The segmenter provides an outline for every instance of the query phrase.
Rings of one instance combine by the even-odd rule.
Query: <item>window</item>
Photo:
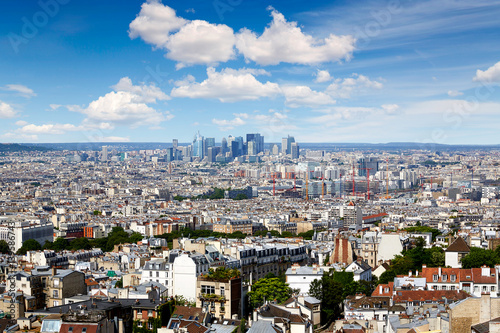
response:
[[[225,296],[225,289],[222,285],[220,288],[220,294],[221,296]]]
[[[215,286],[203,285],[201,287],[201,293],[206,294],[215,294]]]
[[[156,277],[159,277],[159,272],[156,272]]]
[[[56,277],[53,281],[53,286],[55,287],[59,287],[59,279],[57,278]]]
[[[455,286],[451,286],[451,288],[450,286],[451,290],[455,290]]]
[[[438,275],[433,275],[433,281],[436,282],[438,281]]]
[[[148,310],[148,317],[152,317],[153,315],[153,311],[152,310]]]
[[[85,327],[82,328],[82,333],[86,333],[87,332],[87,328]]]
[[[53,298],[59,298],[58,291],[59,290],[53,290]]]
[[[450,276],[451,282],[455,282],[456,280],[456,275],[452,275]]]
[[[482,289],[483,292],[486,292],[487,290],[487,286],[483,286]]]
[[[442,282],[446,282],[447,280],[447,275],[442,275]]]
[[[447,290],[447,286],[445,285],[443,285],[441,289],[443,290]]]
[[[491,286],[490,291],[493,291],[491,292],[495,291],[495,286]]]
[[[153,276],[153,272],[151,270],[149,273],[150,278],[151,277]]]
[[[68,332],[73,332],[73,327],[69,327],[68,330]]]

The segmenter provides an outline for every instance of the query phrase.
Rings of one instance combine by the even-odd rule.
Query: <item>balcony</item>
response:
[[[212,294],[208,294],[200,293],[198,297],[201,300],[213,301],[220,302],[226,301],[226,297],[223,295]]]

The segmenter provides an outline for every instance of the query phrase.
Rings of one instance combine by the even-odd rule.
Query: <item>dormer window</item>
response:
[[[451,282],[455,282],[456,280],[456,275],[452,275],[450,276]]]
[[[442,281],[445,282],[447,281],[447,275],[442,275]]]
[[[434,275],[433,276],[433,281],[436,282],[438,281],[438,275],[436,274]]]

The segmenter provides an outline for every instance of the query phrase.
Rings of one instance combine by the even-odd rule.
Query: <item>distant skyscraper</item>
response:
[[[221,153],[224,155],[228,150],[228,145],[227,141],[225,137],[223,137],[221,143]]]
[[[106,146],[102,146],[101,159],[101,161],[107,161],[108,159],[108,147]]]
[[[215,138],[207,138],[205,139],[204,148],[204,154],[205,156],[208,155],[208,148],[213,147],[215,147]]]
[[[244,144],[243,137],[239,136],[240,137],[234,137],[233,139],[233,143],[236,143],[236,148],[232,148],[233,157],[241,156],[244,152]],[[234,146],[232,143],[232,147]]]
[[[208,155],[207,153],[208,161],[211,162],[216,162],[216,157],[219,153],[221,149],[220,147],[209,147],[208,150]]]
[[[373,157],[370,157],[366,158],[364,157],[358,160],[358,175],[361,176],[366,177],[368,173],[366,169],[370,169],[369,174],[374,175],[378,170],[379,172],[379,162],[377,158]]]
[[[250,155],[257,155],[257,143],[254,141],[248,141],[247,144],[247,154]]]
[[[282,138],[282,153],[287,154],[291,154],[291,144],[296,141],[295,140],[293,136],[288,135],[288,137],[284,138]]]
[[[201,159],[203,159],[204,155],[204,140],[203,136],[200,135],[199,130],[198,132],[195,136],[193,141],[192,154],[193,157],[198,157]]]
[[[299,146],[296,142],[292,142],[294,143],[291,143],[291,151],[292,159],[298,159],[300,154],[300,150]]]
[[[178,146],[178,139],[173,139],[172,141],[173,149],[176,150]]]
[[[255,155],[259,153],[264,151],[264,137],[262,136],[258,133],[253,133],[255,134],[247,134],[246,137],[248,146],[249,142],[254,142],[254,145],[256,152],[257,153],[253,154],[248,153],[248,155]]]
[[[271,148],[271,154],[275,155],[279,155],[279,148],[278,144],[273,144]]]

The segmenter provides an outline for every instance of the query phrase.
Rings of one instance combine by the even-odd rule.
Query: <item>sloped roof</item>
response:
[[[470,248],[462,237],[458,237],[445,251],[446,252],[463,252],[468,253],[470,252]]]

